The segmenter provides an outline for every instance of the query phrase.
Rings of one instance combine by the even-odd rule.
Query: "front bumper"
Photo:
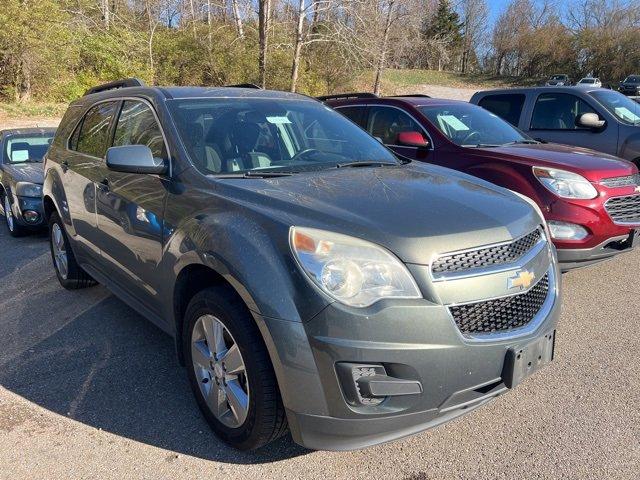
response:
[[[36,229],[44,226],[44,211],[42,199],[43,198],[18,196],[14,195],[13,198],[12,209],[15,221],[21,226]],[[31,221],[27,221],[24,214],[28,211],[37,213],[37,220]]]
[[[497,336],[476,340],[463,337],[445,306],[422,300],[380,302],[366,309],[356,309],[333,303],[306,324],[263,318],[270,334],[272,357],[277,359],[274,364],[294,441],[308,448],[332,450],[351,450],[397,439],[441,424],[473,410],[508,390],[503,377],[506,353],[513,348],[519,348],[552,332],[558,322],[560,298],[555,290],[536,329],[511,337]],[[337,365],[344,362],[382,365],[389,376],[420,381],[422,393],[388,397],[381,403],[374,405],[353,404],[347,400],[345,380],[337,373]]]
[[[557,250],[559,264],[562,271],[566,271],[591,265],[614,257],[622,253],[627,253],[633,250],[640,234],[639,230],[632,230],[627,234],[607,239],[595,247],[582,249],[563,248]]]

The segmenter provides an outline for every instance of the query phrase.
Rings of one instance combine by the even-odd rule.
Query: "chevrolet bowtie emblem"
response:
[[[529,288],[533,282],[535,278],[535,274],[526,270],[521,270],[513,277],[508,278],[508,289],[518,288],[519,290],[523,290]]]

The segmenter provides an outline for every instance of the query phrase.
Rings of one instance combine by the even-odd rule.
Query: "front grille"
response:
[[[605,209],[613,221],[618,224],[640,224],[640,195],[631,195],[611,198],[605,203]]]
[[[541,237],[540,229],[537,229],[532,232],[510,243],[498,245],[457,253],[440,256],[432,263],[432,272],[435,274],[462,272],[480,268],[510,263],[514,262],[531,250]]]
[[[463,334],[487,334],[497,332],[505,332],[526,326],[538,313],[546,300],[549,289],[549,278],[547,273],[538,283],[525,293],[497,299],[469,304],[449,307],[450,312],[453,317],[458,328]]]
[[[613,188],[629,186],[635,186],[640,185],[640,174],[634,174],[634,175],[606,178],[601,180],[600,184],[609,188]]]

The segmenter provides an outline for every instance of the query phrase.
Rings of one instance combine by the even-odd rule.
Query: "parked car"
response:
[[[470,101],[494,113],[537,140],[585,147],[620,157],[640,165],[640,104],[633,101],[618,92],[601,89],[564,89],[548,88],[527,88],[505,89],[477,92]]]
[[[629,75],[620,83],[618,89],[622,94],[630,96],[640,96],[640,75]]]
[[[417,97],[359,98],[325,98],[328,104],[354,121],[398,154],[408,158],[456,169],[513,190],[534,200],[544,213],[557,249],[561,268],[565,270],[594,263],[630,250],[634,242],[634,228],[640,227],[640,197],[635,190],[639,184],[638,169],[630,163],[612,156],[580,148],[538,142],[525,135],[497,116],[475,105],[458,101]]]
[[[6,129],[0,131],[0,201],[8,230],[11,235],[16,237],[45,226],[42,205],[42,192],[43,174],[42,159],[52,140],[55,132],[55,128],[29,128],[27,129]]]
[[[515,385],[552,359],[560,299],[557,263],[542,216],[531,201],[489,183],[449,169],[397,159],[389,150],[342,116],[307,96],[246,88],[151,88],[129,79],[97,88],[70,104],[45,161],[44,205],[50,228],[53,263],[62,286],[75,289],[98,281],[174,337],[198,404],[214,431],[232,446],[243,449],[258,448],[283,434],[289,425],[294,440],[308,448],[339,450],[363,447],[419,432],[477,408]],[[141,234],[117,222],[112,211],[152,212],[160,227]],[[119,200],[120,204],[100,202],[99,195]]]
[[[577,87],[582,88],[600,88],[602,87],[602,83],[600,79],[599,78],[589,77],[585,77],[580,80],[576,85]]]
[[[572,85],[571,79],[568,75],[564,74],[557,74],[551,76],[545,83],[546,86],[568,86]]]

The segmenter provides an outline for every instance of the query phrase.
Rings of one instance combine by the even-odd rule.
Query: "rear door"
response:
[[[72,224],[71,232],[80,250],[80,256],[87,252],[93,252],[92,258],[99,258],[99,243],[96,213],[96,183],[100,181],[100,172],[104,163],[104,156],[109,142],[112,121],[116,114],[118,101],[109,101],[96,104],[89,109],[79,122],[68,141],[68,150],[61,165],[61,170],[69,214]]]
[[[549,142],[578,146],[592,149],[615,155],[617,148],[617,123],[608,121],[602,129],[596,130],[581,127],[576,124],[576,118],[585,113],[597,113],[602,120],[608,117],[597,109],[589,102],[578,96],[571,93],[560,93],[550,92],[539,94],[535,100],[527,132],[531,137]]]
[[[97,185],[97,221],[100,234],[99,244],[103,259],[113,279],[153,311],[158,310],[153,306],[161,304],[152,300],[157,294],[158,277],[156,270],[162,255],[164,205],[169,181],[168,177],[149,174],[122,173],[108,170],[104,161],[100,169],[101,177]],[[122,102],[113,131],[112,146],[147,145],[155,157],[168,161],[168,152],[164,136],[152,106],[144,100],[127,99]]]

